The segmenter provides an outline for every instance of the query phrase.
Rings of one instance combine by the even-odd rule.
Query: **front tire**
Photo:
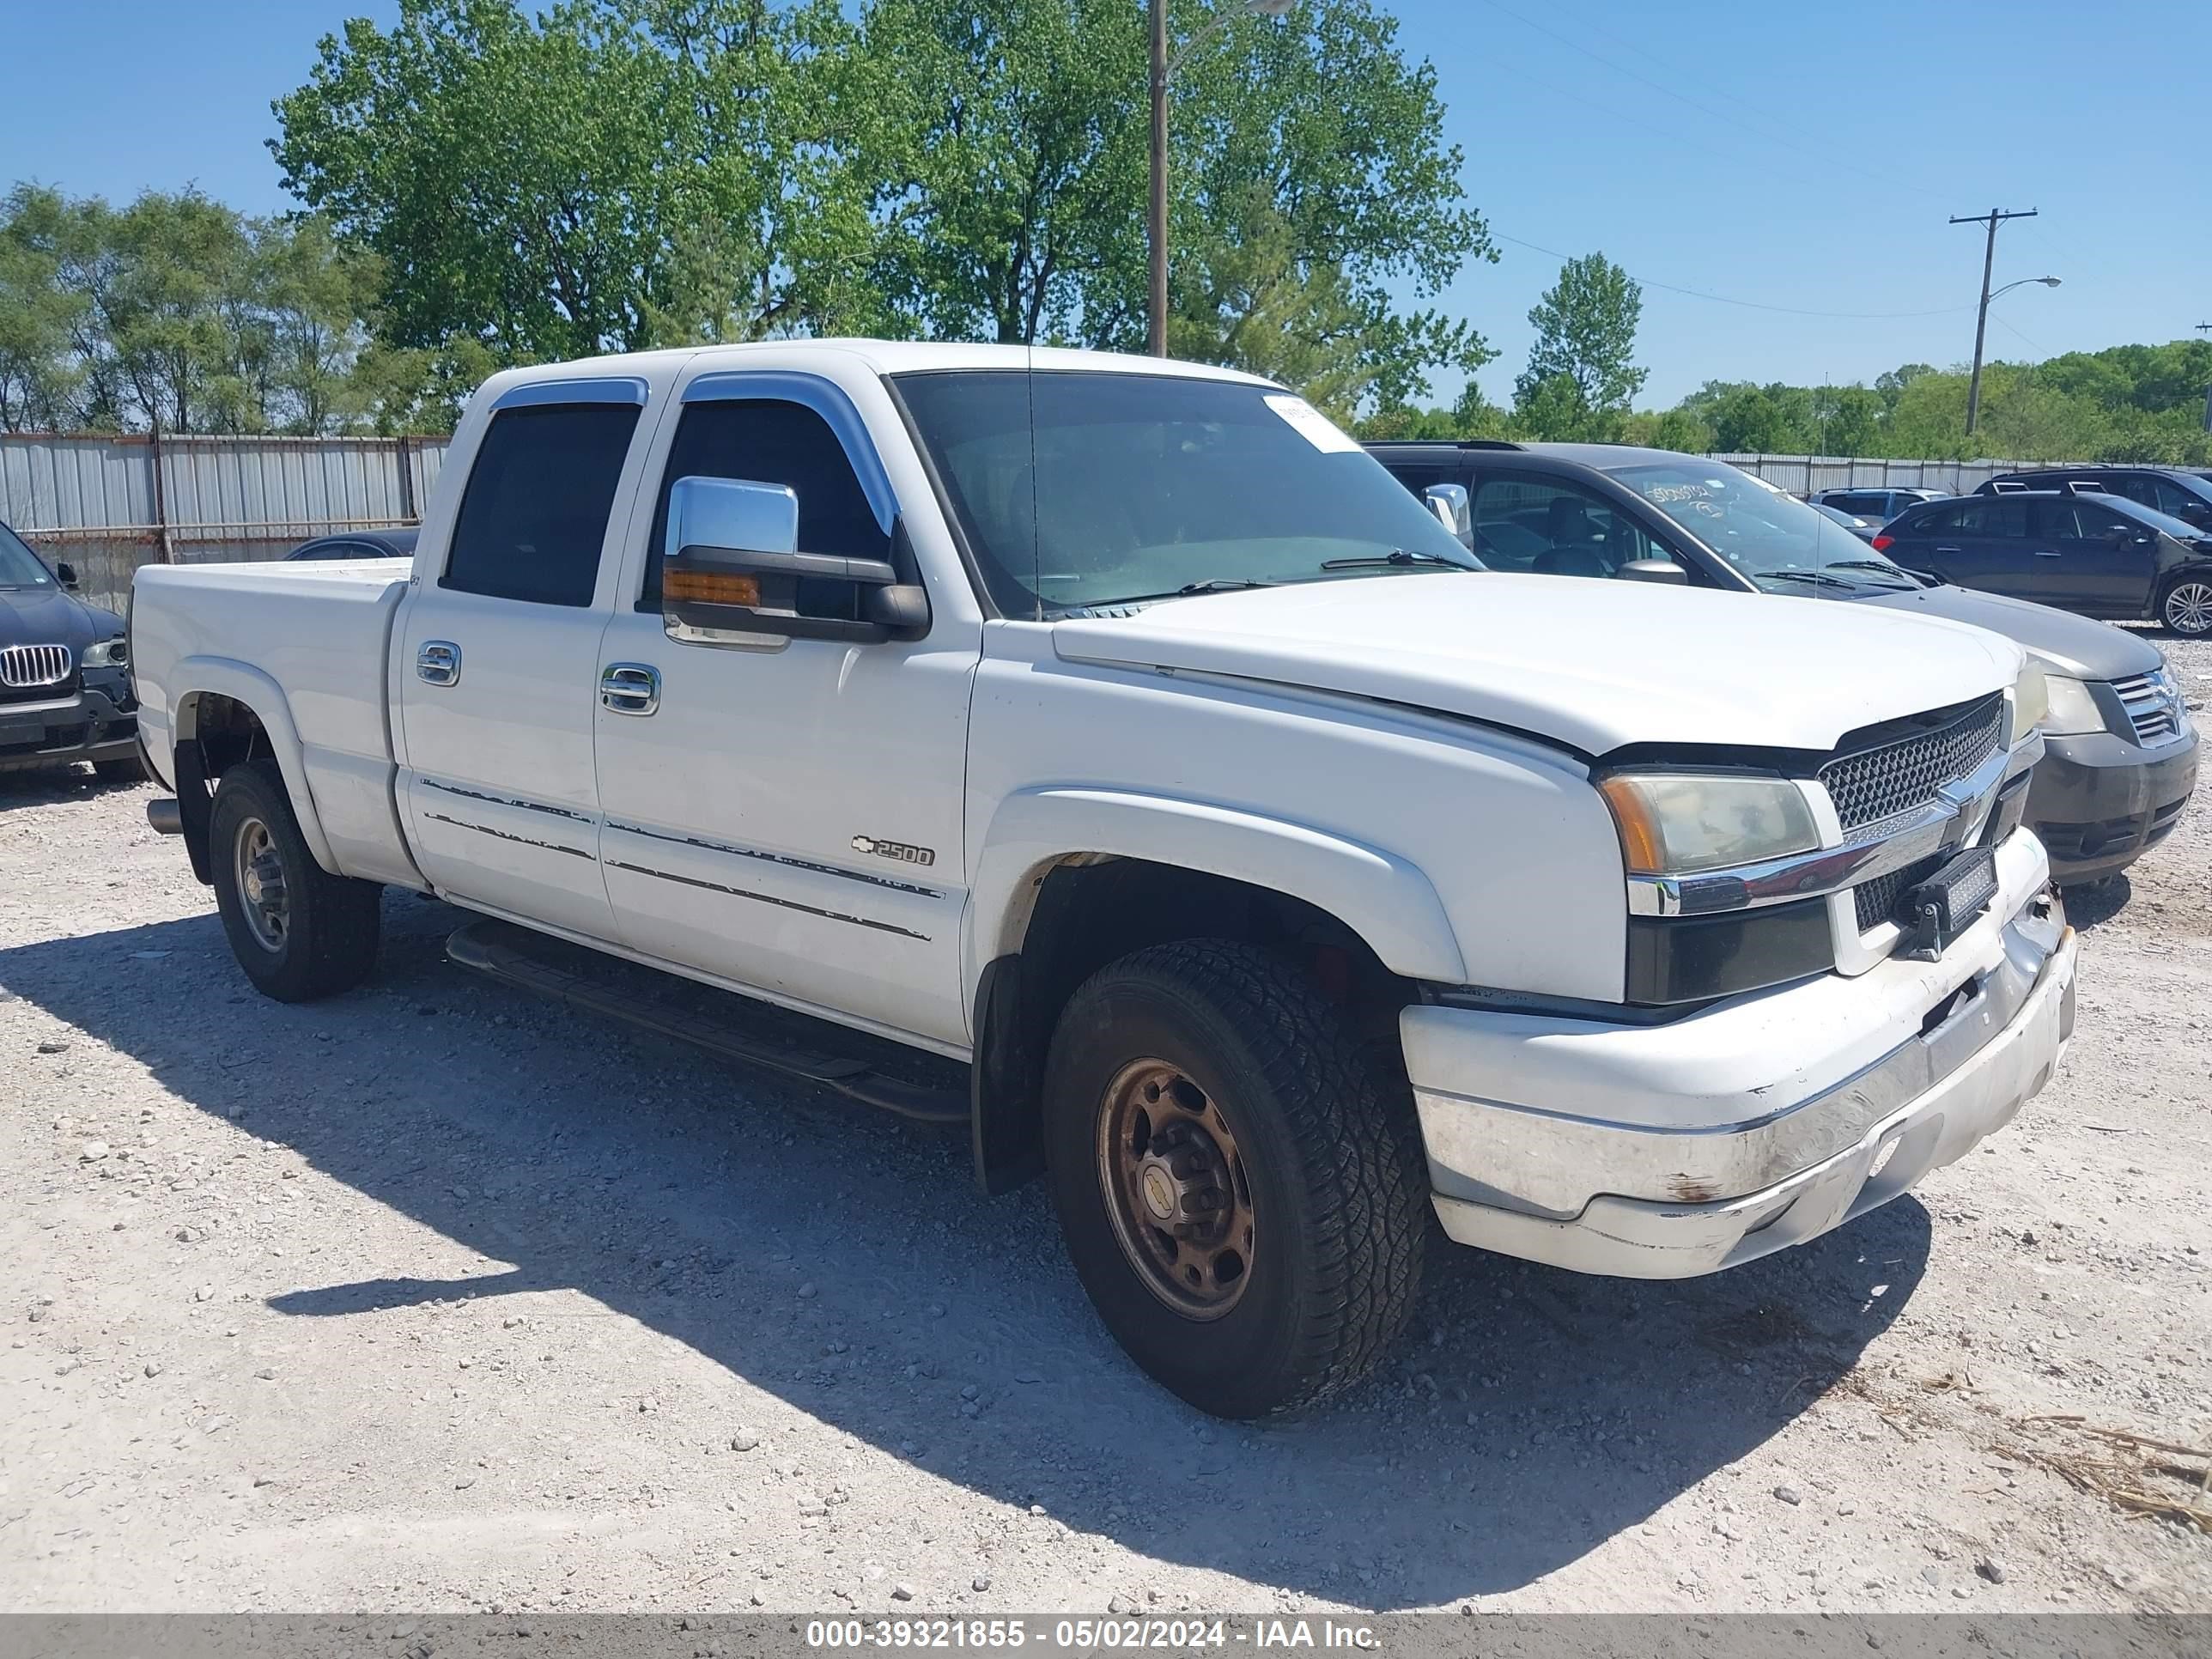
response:
[[[373,970],[379,942],[381,888],[377,884],[331,875],[317,864],[304,839],[276,763],[264,759],[240,763],[223,774],[215,794],[209,828],[217,908],[236,957],[257,990],[281,1002],[309,1001],[352,988]]]
[[[1227,1419],[1251,1419],[1311,1405],[1363,1376],[1405,1328],[1418,1292],[1428,1233],[1426,1169],[1410,1097],[1374,1073],[1333,1006],[1288,960],[1245,943],[1196,939],[1146,948],[1107,966],[1077,991],[1060,1017],[1047,1059],[1044,1097],[1046,1152],[1054,1195],[1075,1268],[1107,1328],[1144,1370],[1195,1407]]]
[[[2184,575],[2170,586],[2160,599],[2160,614],[2164,625],[2172,632],[2185,638],[2203,638],[2212,635],[2212,575],[2197,574]]]

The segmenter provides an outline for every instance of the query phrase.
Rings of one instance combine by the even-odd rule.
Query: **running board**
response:
[[[951,1075],[964,1070],[955,1063],[816,1020],[496,920],[484,919],[463,926],[447,939],[445,953],[457,965],[506,984],[551,997],[571,1006],[696,1046],[718,1056],[822,1085],[862,1103],[922,1123],[965,1126],[970,1117],[969,1090]],[[900,1069],[945,1074],[942,1083],[921,1082],[891,1074],[882,1061],[817,1050],[762,1030],[779,1025],[901,1057]]]

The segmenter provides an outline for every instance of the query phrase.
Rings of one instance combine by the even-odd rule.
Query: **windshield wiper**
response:
[[[1261,588],[1279,585],[1275,581],[1256,579],[1210,578],[1182,585],[1178,589],[1085,601],[1076,609],[1087,610],[1209,593]]]
[[[1830,561],[1825,568],[1837,569],[1853,569],[1874,571],[1890,575],[1904,577],[1916,586],[1923,585],[1917,574],[1889,561],[1875,559],[1855,559],[1840,561]]]
[[[1771,571],[1756,573],[1755,580],[1765,580],[1793,581],[1846,589],[1853,585],[1850,581],[1817,571]]]
[[[1338,558],[1324,561],[1319,568],[1323,570],[1400,567],[1427,565],[1468,571],[1478,570],[1482,568],[1427,551],[1398,548],[1385,555]]]

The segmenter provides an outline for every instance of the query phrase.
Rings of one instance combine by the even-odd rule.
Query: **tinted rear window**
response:
[[[591,605],[611,506],[640,409],[633,404],[592,404],[512,409],[496,413],[481,446],[466,488],[441,586],[526,602],[582,607]]]

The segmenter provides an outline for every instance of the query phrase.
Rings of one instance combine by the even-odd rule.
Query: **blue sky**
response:
[[[1663,406],[1710,378],[1849,383],[1905,362],[1961,362],[1971,354],[1981,233],[1945,220],[1998,206],[2041,210],[2000,234],[1996,280],[2057,274],[2063,287],[2017,289],[1992,308],[1990,355],[2016,358],[2180,337],[2212,317],[2212,137],[2204,123],[2212,63],[2212,7],[2201,0],[2114,0],[2094,8],[2045,0],[1394,0],[1405,50],[1436,63],[1468,196],[1500,239],[1501,262],[1468,267],[1441,302],[1476,322],[1501,355],[1480,378],[1504,401],[1529,343],[1526,314],[1565,254],[1601,249],[1647,283],[1639,357],[1652,371],[1642,403]],[[113,198],[190,183],[250,211],[288,205],[262,141],[273,131],[269,100],[305,78],[318,37],[352,14],[389,18],[392,0],[231,0],[71,7],[8,0],[6,98],[0,105],[0,185],[22,176]],[[1657,283],[1753,304],[1728,304],[1663,290]]]

